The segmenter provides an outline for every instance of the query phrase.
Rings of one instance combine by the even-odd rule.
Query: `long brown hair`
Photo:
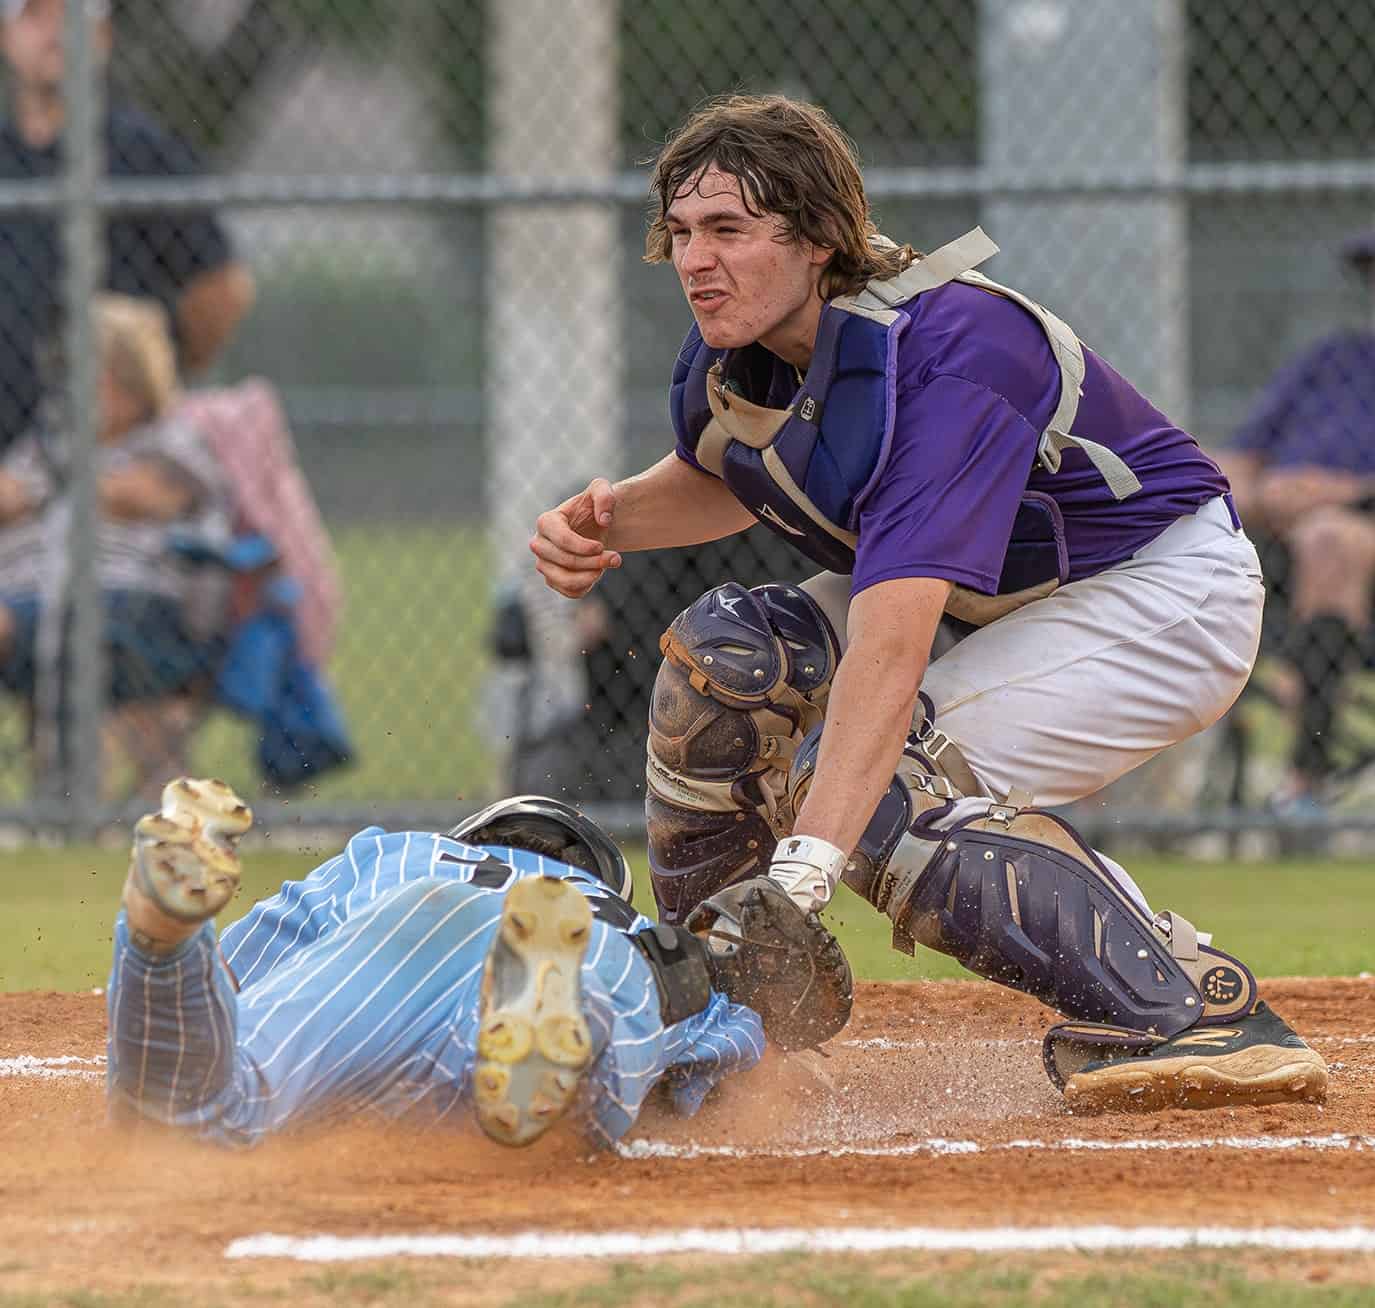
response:
[[[739,179],[745,205],[753,214],[770,213],[782,219],[789,237],[836,251],[823,270],[819,288],[823,300],[856,292],[869,280],[895,277],[917,257],[912,247],[878,243],[853,143],[821,107],[778,95],[725,95],[706,102],[669,139],[654,162],[645,260],[658,263],[672,260],[672,240],[664,218],[675,197],[694,184],[712,165]]]

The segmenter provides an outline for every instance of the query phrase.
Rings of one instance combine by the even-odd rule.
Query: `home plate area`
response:
[[[252,1266],[393,1257],[536,1258],[821,1250],[845,1251],[1241,1247],[1375,1251],[1375,981],[1307,978],[1265,981],[1262,994],[1330,1061],[1328,1104],[1078,1118],[1068,1113],[1040,1066],[1040,1039],[1052,1015],[1033,1002],[982,982],[862,984],[851,1026],[822,1053],[770,1057],[758,1070],[723,1086],[695,1119],[679,1119],[655,1102],[616,1154],[593,1154],[562,1128],[529,1150],[503,1150],[470,1129],[427,1130],[360,1120],[280,1138],[254,1150],[230,1153],[157,1130],[109,1127],[103,1101],[104,1008],[100,995],[0,995],[0,1244],[21,1252],[0,1278],[4,1290],[74,1283],[104,1288],[147,1283],[150,1268],[174,1282]]]

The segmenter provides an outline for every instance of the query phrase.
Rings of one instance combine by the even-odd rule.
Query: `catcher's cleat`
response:
[[[511,1146],[526,1146],[541,1136],[567,1109],[593,1056],[592,1038],[582,1008],[580,969],[591,937],[592,915],[587,901],[571,882],[537,876],[518,881],[507,894],[498,930],[484,969],[474,1088],[475,1111],[480,1128],[493,1140]]]
[[[137,821],[123,897],[129,929],[137,946],[152,952],[168,952],[192,934],[201,923],[221,912],[238,888],[241,870],[235,847],[252,822],[251,809],[222,781],[180,778],[164,787],[162,809]]]
[[[1247,1016],[1227,1025],[1195,1026],[1167,1040],[1144,1037],[1113,1040],[1107,1028],[1097,1028],[1103,1035],[1097,1051],[1107,1055],[1084,1063],[1062,1081],[1066,1103],[1076,1112],[1153,1111],[1169,1108],[1201,1109],[1297,1102],[1323,1102],[1329,1081],[1325,1061],[1262,1001]],[[1064,1065],[1066,1046],[1092,1047],[1092,1030],[1068,1025],[1047,1033],[1046,1064],[1050,1070],[1058,1057]]]

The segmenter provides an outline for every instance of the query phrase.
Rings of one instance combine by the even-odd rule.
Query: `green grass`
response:
[[[127,1308],[188,1303],[230,1307],[282,1302],[305,1308],[321,1305],[369,1305],[373,1308],[428,1308],[432,1305],[481,1303],[493,1308],[793,1308],[1152,1308],[1205,1303],[1213,1308],[1362,1308],[1370,1302],[1370,1282],[1341,1274],[1350,1265],[1341,1258],[1257,1253],[1243,1258],[1202,1251],[1196,1255],[1010,1255],[1004,1259],[898,1254],[875,1258],[783,1255],[760,1258],[685,1259],[571,1265],[565,1289],[540,1289],[562,1279],[551,1268],[510,1262],[379,1264],[367,1270],[336,1269],[260,1286],[252,1276],[198,1286],[193,1299],[154,1285],[116,1293],[91,1290],[33,1294],[0,1291],[0,1308]]]
[[[1375,872],[1367,862],[1346,861],[1221,864],[1176,860],[1135,861],[1130,867],[1155,907],[1171,907],[1215,935],[1218,945],[1238,954],[1260,975],[1346,975],[1375,970]],[[35,848],[4,853],[0,874],[0,990],[45,988],[71,990],[103,985],[108,971],[112,922],[126,866],[122,849],[83,846],[60,849]],[[886,920],[845,890],[827,914],[859,976],[872,979],[933,978],[968,976],[952,959],[921,949],[913,960],[891,950]],[[244,888],[222,922],[229,922],[278,889],[282,881],[301,876],[338,850],[333,846],[300,851],[275,850],[258,844],[246,851]],[[643,857],[636,854],[637,904],[653,913]]]
[[[1355,1308],[1369,1303],[1369,1288],[1258,1281],[1249,1275],[1253,1262],[1217,1261],[1205,1252],[1206,1263],[1176,1256],[1165,1263],[1153,1255],[1150,1270],[1124,1271],[1122,1255],[1072,1258],[1076,1270],[1067,1274],[1057,1271],[1067,1260],[1016,1258],[974,1261],[956,1271],[932,1271],[920,1254],[875,1259],[783,1256],[719,1261],[706,1267],[613,1265],[605,1276],[571,1291],[519,1296],[508,1301],[512,1308],[632,1308],[655,1303],[671,1303],[677,1308],[897,1308],[1157,1308],[1206,1303],[1211,1308],[1276,1308],[1296,1304],[1325,1308]]]

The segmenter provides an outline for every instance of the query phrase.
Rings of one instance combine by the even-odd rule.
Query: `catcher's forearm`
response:
[[[615,484],[615,515],[603,543],[608,550],[629,551],[686,546],[712,541],[741,531],[753,524],[754,518],[720,480],[698,471],[672,452],[646,470]]]
[[[894,775],[903,750],[934,635],[951,586],[941,579],[905,578],[876,585],[857,596],[850,610],[850,645],[842,658],[832,687],[813,780],[795,821],[793,835],[809,841],[785,840],[779,847],[769,872],[804,909],[826,904],[837,885],[846,862]]]
[[[847,852],[853,849],[895,773],[910,726],[925,659],[916,668],[896,669],[850,662],[855,653],[853,647],[847,653],[833,685],[814,778],[794,827],[794,835],[818,837]]]

